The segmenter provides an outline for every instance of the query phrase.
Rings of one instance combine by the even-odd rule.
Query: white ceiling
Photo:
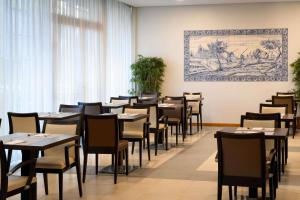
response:
[[[119,0],[130,5],[132,5],[136,7],[153,6],[167,6],[186,5],[199,5],[218,4],[224,4],[243,3],[255,3],[274,2],[285,2],[300,1],[300,0]]]

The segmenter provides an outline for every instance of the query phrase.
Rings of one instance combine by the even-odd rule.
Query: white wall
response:
[[[288,28],[289,45],[288,49],[289,53],[289,65],[297,56],[297,52],[300,52],[300,3],[278,3],[276,4],[243,4],[221,5],[166,7],[150,7],[138,8],[137,19],[137,54],[141,54],[145,56],[158,56],[163,58],[167,65],[164,84],[163,85],[163,95],[182,95],[182,91],[203,92],[204,98],[204,122],[211,123],[239,123],[240,115],[248,111],[258,111],[259,103],[263,102],[277,91],[286,91],[293,88],[292,75],[289,74],[289,82],[184,82],[184,30],[237,29],[276,28]],[[291,73],[290,66],[288,71]]]

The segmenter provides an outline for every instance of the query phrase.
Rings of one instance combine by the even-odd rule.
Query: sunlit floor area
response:
[[[154,156],[154,147],[151,151],[151,162],[148,161],[146,148],[143,152],[143,168],[138,168],[127,176],[123,175],[119,175],[117,184],[113,184],[113,175],[105,174],[101,174],[95,175],[95,155],[89,155],[86,183],[83,184],[83,196],[81,199],[98,200],[108,200],[112,199],[119,200],[168,200],[186,200],[217,199],[217,165],[214,160],[217,146],[214,137],[214,132],[220,128],[210,127],[204,127],[202,131],[198,132],[194,131],[193,135],[188,135],[183,144],[182,142],[181,135],[179,139],[180,143],[177,147],[173,146],[175,142],[175,135],[169,136],[172,147],[167,151],[160,149],[157,156]],[[277,191],[277,200],[295,200],[300,199],[300,133],[293,139],[289,137],[289,152],[288,163],[286,167]],[[49,195],[45,195],[42,175],[38,173],[38,200],[51,200],[58,199],[58,179],[57,175],[49,175]],[[64,174],[64,199],[69,200],[80,199],[78,189],[75,169]],[[99,170],[111,163],[111,156],[107,155],[100,155],[100,165]],[[138,148],[136,148],[134,154],[130,156],[129,165],[134,165],[138,166],[139,161],[138,156]],[[248,188],[238,188],[238,199],[247,199]],[[227,187],[223,187],[223,199],[229,199]],[[18,195],[8,200],[19,199]]]

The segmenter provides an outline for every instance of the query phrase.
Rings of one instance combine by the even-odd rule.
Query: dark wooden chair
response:
[[[149,129],[149,133],[153,133],[154,135],[155,151],[155,155],[157,155],[158,143],[159,134],[164,135],[165,139],[165,149],[168,150],[168,120],[167,116],[161,115],[163,116],[159,116],[158,107],[158,105],[156,104],[149,104],[149,102],[143,103],[134,104],[134,106],[145,106],[145,105],[149,106],[149,115],[150,113],[149,122],[150,122]]]
[[[77,142],[72,142],[64,144],[48,149],[42,153],[42,157],[37,159],[36,170],[37,173],[43,173],[44,182],[45,190],[45,194],[48,195],[48,178],[47,174],[58,174],[59,178],[59,200],[63,200],[63,173],[72,168],[76,166],[77,177],[79,192],[80,197],[82,197],[82,193],[81,176],[80,166],[79,141],[75,141]],[[43,133],[48,134],[64,134],[79,135],[80,130],[78,121],[58,121],[54,122],[46,122],[46,123],[43,129]]]
[[[185,97],[182,96],[178,97],[173,97],[167,96],[163,99],[163,103],[168,103],[177,105],[176,106],[176,108],[174,109],[163,110],[163,115],[167,116],[168,118],[168,125],[171,126],[171,135],[173,132],[173,126],[175,126],[176,130],[176,145],[178,145],[178,138],[180,126],[182,127],[182,137],[183,141],[184,141],[186,134],[186,130],[185,126],[186,122],[186,104]]]
[[[294,96],[272,96],[272,104],[275,105],[281,105],[283,104],[287,105],[287,113],[289,114],[293,114],[294,116],[294,118],[292,122],[293,132],[293,138],[294,138],[296,131],[296,112],[295,105]]]
[[[40,128],[38,116],[38,113],[18,113],[8,112],[9,132],[9,134],[12,134],[18,132],[28,133],[29,134],[40,133]],[[12,154],[12,150],[8,150],[8,163],[12,162],[11,161]]]
[[[130,105],[130,99],[128,98],[112,97],[110,99],[110,103],[123,103],[125,104]],[[111,108],[110,111],[111,112],[115,114],[119,114],[123,113],[124,109],[124,107],[120,107],[122,108]]]
[[[78,102],[78,105],[81,105],[83,110],[83,116],[88,115],[98,115],[103,113],[103,109],[102,104],[101,102],[88,103],[84,102]],[[97,171],[98,165],[98,156],[99,155],[95,154],[96,173],[97,175],[98,173],[98,169]],[[83,119],[82,124],[82,129],[84,132],[85,128],[85,122]],[[83,136],[84,140],[85,140],[85,135]],[[83,144],[85,143],[84,141]]]
[[[124,140],[119,140],[119,133],[118,118],[115,114],[113,115],[97,115],[99,116],[91,115],[85,115],[85,122],[86,138],[84,146],[85,151],[84,152],[84,157],[83,178],[83,182],[85,182],[88,154],[112,154],[112,157],[115,158],[114,165],[114,183],[117,184],[117,178],[119,161],[118,157],[125,151],[126,161],[126,175],[128,175],[128,141]]]
[[[149,117],[139,120],[131,122],[124,122],[123,125],[122,139],[127,140],[130,142],[134,142],[132,143],[139,142],[139,156],[140,168],[142,165],[142,142],[146,139],[147,141],[148,159],[150,162],[150,148],[149,129]],[[145,105],[146,106],[129,106],[125,107],[124,112],[124,113],[131,114],[145,114],[149,115],[149,106]],[[133,148],[134,150],[134,144],[133,146],[132,150]]]
[[[127,99],[129,100],[129,103],[131,106],[135,104],[136,103],[138,103],[138,96],[119,96],[119,98],[124,100]]]
[[[151,93],[143,93],[142,92],[141,97],[146,97],[150,99],[139,99],[139,103],[150,104],[157,104],[158,102],[159,94],[158,92],[155,92]]]
[[[79,123],[80,136],[82,141],[82,145],[84,142],[84,137],[83,120],[83,106],[81,105],[74,105],[60,104],[59,108],[59,112],[71,112],[80,113],[80,116],[79,116],[72,118],[61,120],[59,121],[78,121]]]
[[[5,151],[3,147],[3,143],[4,142],[0,141],[0,193],[0,198],[1,200],[5,200],[9,197],[13,196],[22,192],[26,190],[31,190],[30,194],[32,195],[32,199],[34,199],[37,193],[36,189],[31,188],[31,187],[34,183],[36,186],[36,180],[34,171],[36,162],[36,159],[32,157],[30,160],[20,163],[14,167],[9,172],[9,166],[7,162],[6,157]],[[27,176],[22,176],[14,175],[14,173],[22,167],[27,166],[25,165],[29,165],[29,175]]]
[[[285,104],[280,105],[280,104],[275,105],[273,104],[260,104],[260,113],[280,113],[282,118],[282,116],[287,114],[287,105]],[[287,164],[288,152],[288,138],[285,139],[285,140],[281,142],[282,152],[282,163],[283,163]],[[290,124],[291,123],[281,121],[281,128],[285,128],[283,127],[289,128]],[[284,164],[282,169],[283,171],[284,173]]]
[[[253,128],[259,127],[264,128],[281,128],[281,123],[280,114],[278,113],[253,113],[247,112],[245,116],[241,116],[241,122],[240,126],[242,127]],[[278,165],[278,158],[276,153],[276,149],[275,142],[273,139],[265,139],[265,143],[266,155],[267,161],[271,162],[270,169],[271,170],[274,176],[274,178],[276,189],[278,185],[278,181],[280,180],[280,173],[277,163]]]
[[[218,200],[222,200],[222,186],[225,185],[229,186],[229,191],[230,199],[232,199],[232,190],[231,186],[239,186],[255,188],[262,187],[262,199],[265,200],[266,198],[266,184],[269,179],[269,186],[270,199],[273,200],[274,198],[274,191],[273,176],[269,173],[268,168],[268,163],[266,162],[265,145],[265,138],[264,133],[245,134],[229,133],[217,131],[216,135],[217,139],[218,153]]]
[[[197,117],[197,131],[199,131],[199,124],[200,124],[201,129],[202,131],[202,107],[203,105],[201,100],[202,96],[202,93],[200,92],[196,93],[184,92],[183,95],[187,98],[192,98],[196,100],[188,101],[187,100],[187,105],[192,107],[192,115]],[[200,119],[200,123],[199,123],[199,119]]]

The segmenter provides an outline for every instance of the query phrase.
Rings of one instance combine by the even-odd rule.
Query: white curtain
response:
[[[75,104],[79,101],[104,101],[115,95],[127,94],[130,84],[130,66],[132,62],[132,8],[115,0],[0,0],[0,118],[4,119],[1,128],[1,133],[8,133],[7,111],[21,112],[57,111],[59,104]]]
[[[133,46],[132,37],[133,33],[132,16],[132,8],[125,5],[116,1],[112,1],[108,0],[107,3],[107,52],[106,63],[107,67],[106,76],[107,80],[106,83],[107,84],[106,91],[107,97],[113,96],[124,95],[128,93],[130,82],[131,75],[130,66],[132,64],[133,52]]]
[[[53,97],[52,90],[52,55],[51,32],[51,14],[50,16],[51,1],[45,1],[2,0],[0,3],[0,58],[0,101],[1,105],[0,110],[0,117],[3,121],[1,130],[7,131],[8,124],[6,119],[8,111],[21,112],[37,112],[41,111],[52,110],[52,101]]]

